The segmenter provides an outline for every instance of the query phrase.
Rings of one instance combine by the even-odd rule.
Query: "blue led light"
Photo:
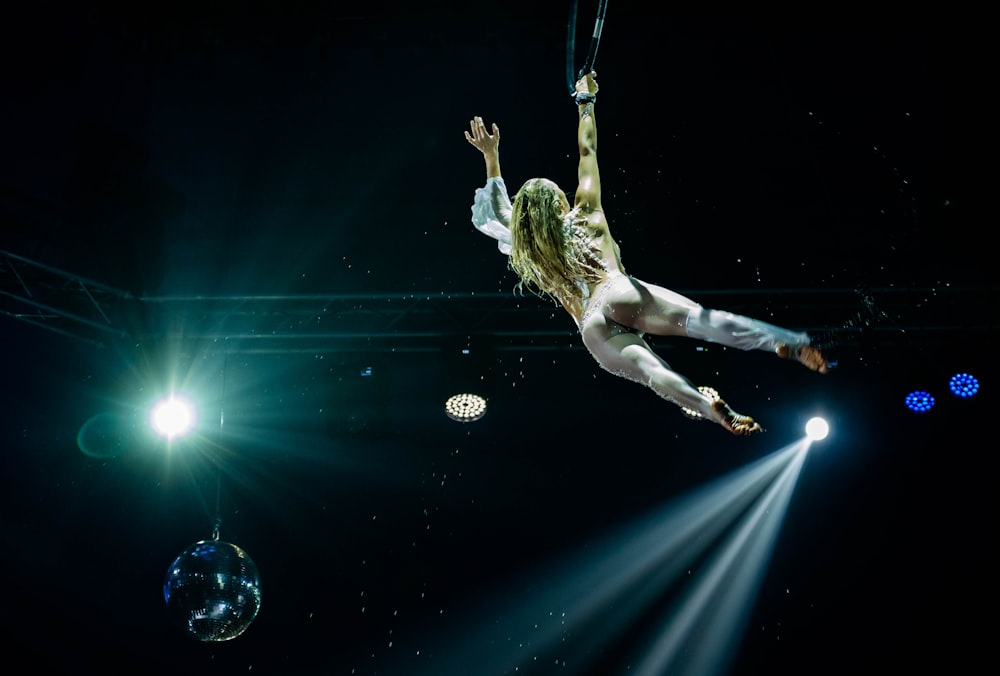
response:
[[[953,376],[949,382],[949,386],[952,393],[962,398],[967,398],[972,396],[978,392],[979,386],[977,379],[970,375],[965,373],[960,373]]]
[[[919,413],[924,413],[928,411],[933,407],[935,402],[932,395],[925,391],[914,391],[907,395],[906,400],[906,406],[912,411]]]

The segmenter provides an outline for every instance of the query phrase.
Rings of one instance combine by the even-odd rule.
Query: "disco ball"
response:
[[[170,619],[185,632],[202,641],[209,642],[227,641],[242,634],[258,614],[261,601],[261,586],[257,567],[247,554],[236,545],[216,540],[202,540],[191,545],[181,552],[168,568],[163,591]]]

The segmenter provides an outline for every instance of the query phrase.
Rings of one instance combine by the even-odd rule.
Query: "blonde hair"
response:
[[[555,183],[546,179],[534,178],[525,182],[513,200],[511,220],[512,249],[509,264],[519,278],[518,289],[525,289],[561,302],[571,299],[583,299],[587,293],[579,285],[580,280],[587,283],[599,281],[604,275],[600,250],[588,240],[584,227],[586,220],[577,208],[571,210],[565,196]]]

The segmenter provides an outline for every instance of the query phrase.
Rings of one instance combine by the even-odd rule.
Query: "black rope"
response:
[[[575,94],[575,82],[593,70],[604,22],[607,5],[607,0],[599,0],[596,19],[587,56],[582,67],[575,72],[575,50],[576,24],[578,0],[572,0],[567,26],[567,62],[566,71],[567,83],[570,94]]]
[[[215,542],[219,540],[222,517],[221,519],[221,470],[219,470],[217,476],[216,511],[213,526],[213,531],[212,538]]]
[[[566,78],[569,91],[571,95],[575,94],[575,81],[574,77],[575,59],[575,40],[576,32],[577,0],[573,0],[571,3],[567,25],[567,41],[566,64]]]
[[[582,67],[578,73],[578,80],[593,70],[599,43],[603,27],[605,13],[607,4],[607,0],[600,0],[589,50],[585,61]]]
[[[213,527],[213,540],[218,541],[220,533],[222,519],[221,514],[221,466],[217,471],[216,504],[215,515]],[[221,443],[221,434],[224,423],[224,410],[226,391],[226,379],[228,363],[228,351],[224,356],[220,404],[220,445]]]

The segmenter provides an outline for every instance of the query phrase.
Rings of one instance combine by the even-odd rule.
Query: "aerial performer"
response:
[[[500,252],[508,256],[509,267],[519,276],[518,290],[527,290],[559,303],[575,321],[585,347],[604,370],[644,385],[663,398],[704,419],[714,421],[735,435],[751,435],[764,430],[752,417],[735,412],[724,400],[699,389],[654,352],[643,336],[683,336],[744,350],[767,350],[782,359],[796,361],[821,374],[832,368],[808,335],[730,312],[707,308],[681,294],[627,274],[601,202],[601,185],[597,152],[596,99],[599,90],[595,71],[589,70],[577,79],[573,93],[578,113],[577,135],[579,152],[578,183],[572,202],[557,184],[546,178],[528,178],[511,199],[499,167],[500,128],[493,122],[488,129],[482,117],[474,116],[465,139],[484,155],[487,183],[475,191],[471,218],[476,229],[497,240]]]

